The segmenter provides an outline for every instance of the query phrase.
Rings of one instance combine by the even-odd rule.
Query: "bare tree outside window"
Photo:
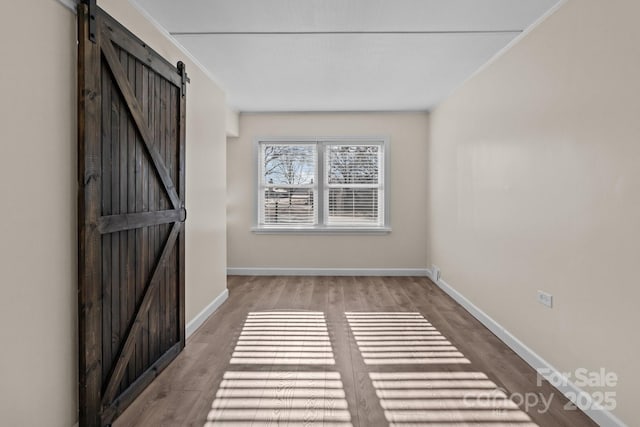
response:
[[[264,197],[264,216],[266,224],[311,224],[315,223],[314,182],[316,165],[315,146],[307,144],[303,145],[265,144],[263,148],[265,193]]]
[[[276,145],[265,145],[264,150],[264,171],[265,181],[271,183],[278,185],[286,184],[293,185],[312,184],[315,175],[314,146]]]
[[[329,184],[377,184],[379,177],[378,171],[379,167],[379,161],[378,157],[380,146],[374,146],[334,145],[330,147],[329,156]]]
[[[328,149],[329,214],[328,223],[378,223],[380,218],[379,209],[380,145],[330,145]]]

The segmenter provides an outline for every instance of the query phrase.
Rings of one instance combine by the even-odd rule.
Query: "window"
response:
[[[317,195],[318,191],[316,175],[317,167],[317,156],[316,147],[310,144],[265,144],[261,145],[263,170],[261,174],[262,179],[261,194],[262,207],[261,224],[268,225],[313,225],[317,223]]]
[[[258,170],[257,219],[256,231],[272,232],[293,231],[388,231],[388,212],[385,194],[385,163],[388,159],[388,142],[382,138],[343,138],[339,139],[306,139],[288,140],[260,139],[257,143]]]

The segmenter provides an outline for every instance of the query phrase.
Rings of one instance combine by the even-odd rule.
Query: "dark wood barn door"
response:
[[[184,281],[185,161],[185,91],[187,79],[183,64],[171,65],[96,6],[93,0],[79,6],[78,126],[79,130],[78,172],[79,186],[79,380],[80,426],[108,426],[182,349],[185,342]]]

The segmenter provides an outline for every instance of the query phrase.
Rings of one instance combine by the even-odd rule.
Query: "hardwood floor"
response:
[[[565,410],[567,400],[546,382],[538,387],[536,372],[427,278],[389,277],[253,277],[229,276],[229,299],[188,341],[185,350],[140,396],[115,423],[114,427],[137,426],[202,427],[256,425],[319,426],[447,426],[480,425],[486,427],[523,426],[596,426],[580,410]]]

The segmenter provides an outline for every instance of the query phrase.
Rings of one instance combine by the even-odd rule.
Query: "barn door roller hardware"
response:
[[[181,94],[183,98],[186,94],[186,84],[191,82],[190,81],[190,80],[188,76],[187,76],[185,64],[181,61],[180,60],[177,64],[177,68],[179,73],[181,77]]]
[[[97,9],[96,0],[82,0],[81,3],[88,5],[88,10],[89,24],[88,22],[89,30],[89,40],[94,43],[96,42],[96,15]]]

